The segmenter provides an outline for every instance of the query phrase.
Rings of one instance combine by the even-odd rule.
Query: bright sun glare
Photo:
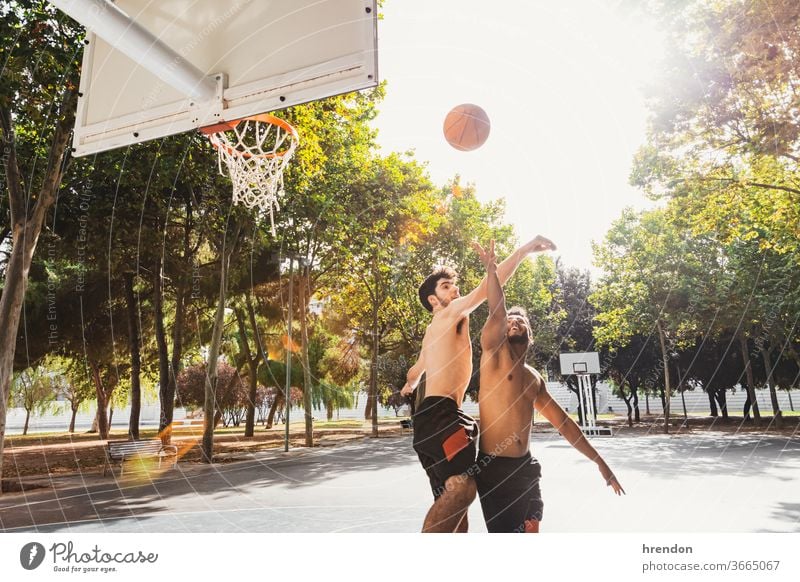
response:
[[[516,0],[490,6],[476,0],[388,0],[383,9],[385,17],[379,24],[380,77],[388,82],[387,95],[378,118],[379,142],[385,152],[415,150],[417,159],[428,162],[432,178],[438,186],[460,173],[463,183],[475,182],[481,201],[506,197],[507,217],[523,240],[541,232],[555,241],[565,264],[588,269],[591,264],[591,240],[599,240],[624,206],[644,207],[651,204],[628,184],[632,156],[644,139],[646,112],[642,89],[653,77],[661,50],[659,33],[639,14],[626,14],[615,7],[618,2],[584,1],[557,4]],[[442,137],[442,121],[451,107],[466,102],[480,104],[493,122],[490,138],[483,147],[469,154],[452,149]]]

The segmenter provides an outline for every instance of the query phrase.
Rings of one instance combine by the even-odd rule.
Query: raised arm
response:
[[[493,352],[501,346],[506,334],[507,318],[504,293],[497,272],[498,267],[496,263],[495,242],[493,239],[486,251],[476,242],[474,247],[486,269],[487,299],[489,315],[483,327],[481,335],[481,345],[485,351]]]
[[[560,433],[576,449],[598,465],[599,470],[607,485],[612,487],[617,496],[625,493],[614,474],[600,455],[589,442],[576,423],[568,416],[564,410],[550,395],[542,382],[537,397],[534,402],[534,408],[540,412]]]
[[[417,386],[425,369],[423,354],[421,353],[419,358],[415,364],[407,371],[407,382],[401,390],[401,395],[407,396],[413,393]]]
[[[534,239],[516,249],[513,253],[498,265],[496,272],[501,286],[504,286],[514,273],[526,256],[532,253],[556,249],[555,244],[547,238],[537,235]],[[451,302],[447,309],[454,316],[460,317],[469,314],[487,298],[487,280],[485,276],[479,285],[470,293]]]

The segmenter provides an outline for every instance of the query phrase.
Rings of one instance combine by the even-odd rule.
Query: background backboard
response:
[[[376,0],[206,0],[118,0],[115,5],[188,63],[217,82],[218,90],[213,99],[203,101],[186,95],[141,66],[147,55],[146,50],[140,59],[131,59],[92,32],[87,33],[74,140],[76,155],[86,155],[278,109],[377,85]]]
[[[560,354],[560,366],[562,375],[591,374],[600,374],[599,355],[597,352],[587,352],[585,353],[564,353]]]

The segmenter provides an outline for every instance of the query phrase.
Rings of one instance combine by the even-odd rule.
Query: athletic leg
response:
[[[435,502],[426,516],[422,532],[427,533],[454,533],[462,520],[466,521],[466,511],[476,496],[477,490],[474,479],[463,474],[449,477],[445,483],[445,491]]]
[[[465,511],[461,520],[456,528],[455,533],[468,533],[468,511]]]

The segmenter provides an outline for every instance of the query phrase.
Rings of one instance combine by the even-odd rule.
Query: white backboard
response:
[[[564,353],[560,354],[560,366],[562,375],[593,374],[600,374],[599,354],[596,352],[584,352],[582,353]]]
[[[146,53],[139,59],[130,58],[93,33],[87,33],[74,138],[75,155],[86,155],[266,112],[338,94],[375,86],[378,82],[376,25],[377,9],[375,0],[118,0],[114,4],[190,64],[219,83],[216,98],[203,102],[186,96],[142,66]]]

